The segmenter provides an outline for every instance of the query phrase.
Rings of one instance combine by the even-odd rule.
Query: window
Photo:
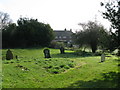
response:
[[[63,38],[66,38],[66,36],[63,36]]]

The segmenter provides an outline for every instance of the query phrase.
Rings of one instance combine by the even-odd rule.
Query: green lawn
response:
[[[43,49],[11,49],[14,55],[18,55],[18,60],[15,59],[11,60],[5,60],[6,49],[3,49],[2,52],[2,59],[3,57],[2,66],[2,79],[3,77],[2,83],[2,87],[5,88],[114,88],[119,87],[118,82],[120,74],[118,71],[118,67],[119,61],[117,57],[111,55],[111,57],[106,57],[106,61],[102,63],[98,63],[100,62],[100,56],[94,56],[84,57],[74,54],[74,51],[72,51],[66,50],[66,54],[60,54],[59,49],[50,49],[51,57],[53,58],[48,59],[44,58]]]

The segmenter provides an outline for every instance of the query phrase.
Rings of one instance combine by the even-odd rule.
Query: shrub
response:
[[[49,47],[52,48],[59,49],[60,47],[64,47],[65,46],[63,42],[57,42],[53,41],[53,43],[52,41]]]
[[[58,42],[53,41],[51,42],[49,47],[51,48],[55,48],[57,43]]]
[[[102,54],[102,52],[97,52],[93,55],[97,56],[101,56]]]

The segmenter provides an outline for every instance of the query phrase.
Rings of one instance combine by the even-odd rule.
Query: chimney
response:
[[[67,31],[65,27],[64,31]]]
[[[72,29],[69,30],[72,32]]]

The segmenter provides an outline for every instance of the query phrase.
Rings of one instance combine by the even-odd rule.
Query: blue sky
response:
[[[103,11],[105,10],[101,8],[100,3],[102,1],[108,1],[106,0],[0,0],[0,11],[7,12],[9,14],[11,19],[16,23],[16,21],[20,16],[38,19],[41,22],[47,23],[51,25],[51,27],[55,30],[63,30],[64,28],[69,29],[73,29],[73,31],[80,29],[80,26],[78,26],[78,23],[86,22],[90,20],[94,21],[96,16],[97,21],[104,25],[107,28],[109,28],[110,24],[107,20],[103,19],[100,12],[98,11]]]

